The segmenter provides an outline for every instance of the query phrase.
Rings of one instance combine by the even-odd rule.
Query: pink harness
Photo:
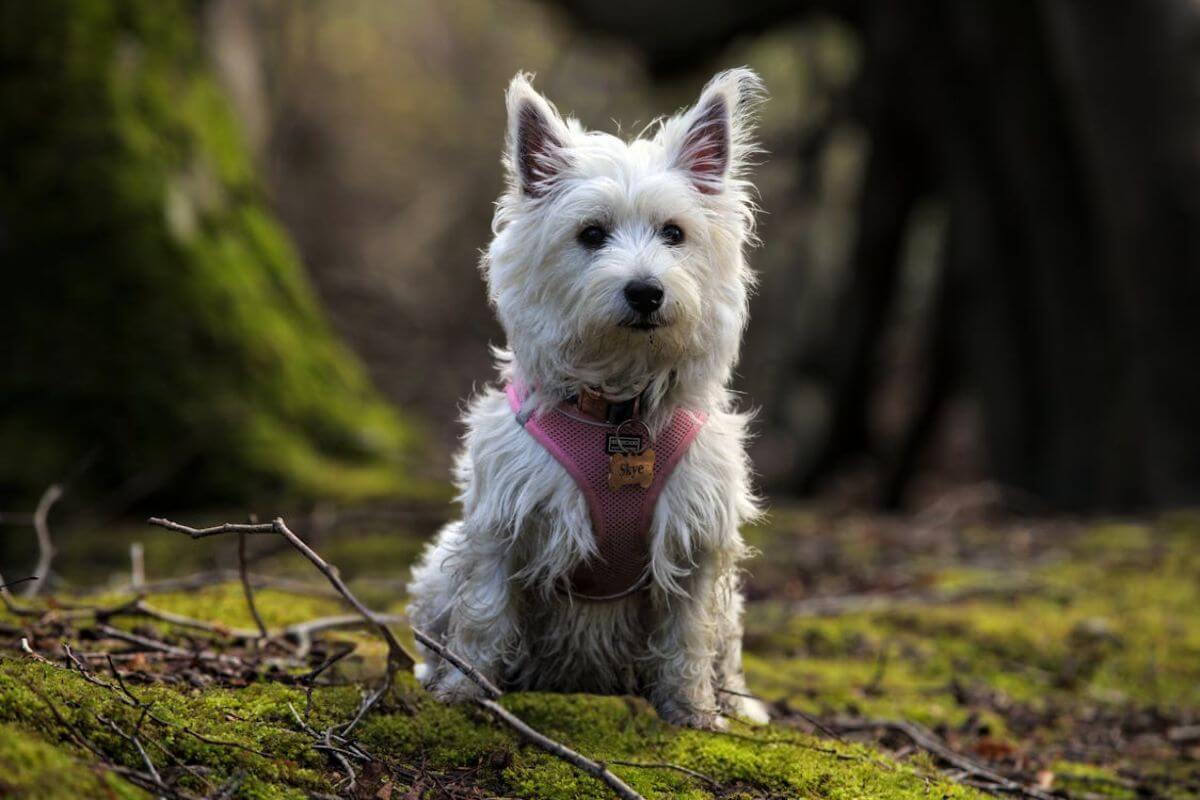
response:
[[[596,556],[575,570],[568,583],[572,596],[589,600],[614,600],[640,590],[648,576],[649,552],[649,534],[655,503],[672,472],[707,419],[705,413],[676,409],[669,423],[652,442],[641,444],[654,450],[653,478],[648,487],[631,483],[612,490],[609,479],[611,453],[624,449],[629,426],[619,426],[585,415],[570,402],[522,421],[519,410],[527,392],[510,383],[505,390],[511,407],[525,430],[547,449],[575,480],[587,500],[596,544]]]

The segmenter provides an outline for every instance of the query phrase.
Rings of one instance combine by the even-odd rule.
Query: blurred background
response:
[[[1092,4],[1081,0],[638,2],[634,0],[174,0],[2,3],[0,10],[0,507],[25,509],[52,483],[69,484],[65,500],[97,514],[255,502],[443,497],[461,402],[492,375],[487,345],[503,343],[476,269],[502,180],[503,88],[517,69],[537,72],[536,87],[592,128],[627,133],[690,102],[713,71],[746,63],[762,75],[772,96],[762,116],[761,245],[751,257],[762,278],[736,382],[745,406],[759,409],[753,459],[773,500],[816,496],[858,508],[921,509],[954,492],[981,488],[1025,511],[1127,511],[1195,504],[1200,490],[1200,6],[1192,0]]]
[[[454,508],[448,478],[462,402],[494,375],[487,347],[503,343],[476,267],[502,183],[503,90],[518,69],[537,73],[535,86],[589,127],[625,135],[692,102],[714,72],[745,63],[761,74],[771,94],[761,118],[760,246],[750,254],[761,280],[735,381],[744,407],[757,409],[752,455],[770,514],[743,532],[760,555],[746,563],[745,661],[750,688],[771,702],[778,726],[810,731],[848,717],[918,720],[959,751],[1057,797],[1200,797],[1200,518],[1200,460],[1200,1],[1186,0],[318,0],[0,0],[0,583],[45,599],[42,631],[0,590],[0,685],[25,637],[49,655],[64,641],[56,610],[92,598],[152,597],[155,606],[225,626],[250,625],[241,580],[254,585],[272,627],[346,609],[322,596],[318,576],[276,536],[192,540],[147,527],[150,514],[200,526],[284,515],[374,610],[403,612],[408,565]],[[882,737],[895,756],[931,769],[903,736]],[[841,792],[823,772],[803,785],[804,796]],[[0,703],[0,725],[27,719],[26,702]],[[409,743],[402,756],[423,769],[430,747]],[[474,755],[448,763],[475,775]]]

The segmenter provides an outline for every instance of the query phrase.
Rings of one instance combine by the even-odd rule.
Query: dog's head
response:
[[[493,226],[495,237],[482,263],[490,295],[523,377],[548,398],[569,395],[583,385],[597,386],[614,396],[628,396],[646,388],[660,394],[677,385],[692,402],[712,401],[728,382],[747,317],[747,294],[754,280],[742,252],[753,236],[754,207],[746,178],[754,111],[763,93],[760,79],[747,68],[719,73],[705,88],[695,106],[656,124],[648,135],[627,142],[606,133],[586,131],[575,119],[565,119],[518,73],[507,91],[508,127],[506,162],[510,186],[499,202]]]

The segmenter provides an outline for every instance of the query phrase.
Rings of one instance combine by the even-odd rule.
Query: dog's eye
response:
[[[667,244],[672,246],[681,244],[684,240],[684,232],[679,226],[672,223],[668,223],[662,227],[660,232],[664,240]]]
[[[596,249],[603,246],[608,237],[607,231],[603,228],[597,225],[589,225],[580,231],[577,238],[581,245],[590,249]]]

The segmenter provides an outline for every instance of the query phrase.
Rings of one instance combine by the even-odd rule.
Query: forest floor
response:
[[[771,703],[776,720],[763,729],[734,722],[730,733],[702,733],[668,727],[639,699],[577,695],[511,694],[500,703],[536,729],[606,765],[646,798],[940,798],[945,797],[1200,798],[1200,516],[1178,514],[1147,521],[1089,522],[999,517],[968,501],[947,501],[918,516],[895,517],[783,507],[747,536],[762,553],[747,566],[746,667],[751,690]],[[441,707],[405,673],[360,723],[340,736],[383,671],[386,645],[368,631],[339,628],[260,639],[239,578],[236,537],[198,539],[132,523],[59,533],[52,596],[11,600],[0,614],[0,797],[349,797],[391,800],[452,797],[599,798],[613,796],[601,782],[522,740],[480,707]],[[288,525],[339,570],[353,591],[377,612],[400,612],[406,568],[437,524],[436,515],[420,509],[357,509],[296,516]],[[269,631],[349,610],[322,577],[281,538],[247,536],[254,600]],[[143,600],[130,588],[129,545],[145,544]],[[199,525],[240,519],[215,513],[181,520]],[[402,621],[393,628],[410,647],[412,639]]]

